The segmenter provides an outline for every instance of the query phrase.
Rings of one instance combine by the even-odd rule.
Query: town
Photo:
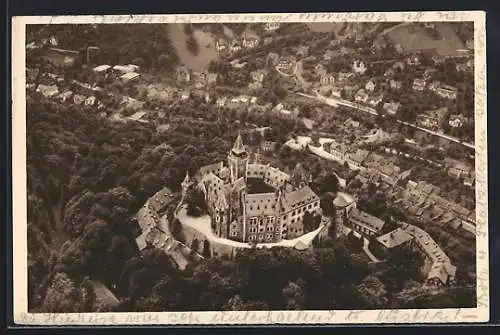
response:
[[[152,248],[163,251],[177,271],[186,271],[216,257],[235,261],[254,250],[285,248],[305,253],[343,242],[351,254],[365,262],[372,273],[406,255],[419,272],[419,287],[400,288],[398,292],[434,292],[475,286],[475,198],[473,29],[465,23],[335,23],[316,24],[278,22],[245,24],[193,24],[171,25],[162,50],[158,46],[148,45],[155,57],[117,56],[111,48],[97,42],[98,26],[88,26],[79,41],[72,40],[71,33],[59,34],[40,29],[27,37],[27,99],[78,109],[113,127],[144,127],[154,130],[155,136],[170,139],[147,150],[160,151],[173,162],[183,140],[173,135],[179,133],[189,143],[196,127],[216,129],[223,123],[232,131],[205,144],[214,152],[201,152],[185,143],[182,153],[187,156],[166,179],[140,191],[145,201],[127,220],[133,224],[134,242],[139,254]],[[111,306],[119,306],[117,283],[91,278],[94,290],[109,298]],[[305,291],[299,279],[294,285]]]

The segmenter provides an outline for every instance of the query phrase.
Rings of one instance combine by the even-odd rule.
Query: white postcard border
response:
[[[13,303],[14,323],[22,325],[182,325],[219,325],[335,324],[436,323],[465,323],[489,321],[489,281],[488,214],[486,85],[486,38],[485,11],[445,11],[441,12],[371,12],[349,13],[215,14],[133,15],[61,16],[35,16],[14,17],[12,21],[12,135],[13,275]],[[477,236],[476,240],[477,274],[477,308],[447,309],[368,310],[302,311],[183,312],[127,313],[66,313],[52,314],[28,313],[27,284],[27,248],[26,149],[25,28],[26,24],[64,24],[171,23],[194,22],[198,23],[221,22],[266,22],[270,21],[295,22],[362,21],[367,22],[398,21],[473,21],[475,29],[474,35],[475,51],[475,133],[476,159],[476,216]]]

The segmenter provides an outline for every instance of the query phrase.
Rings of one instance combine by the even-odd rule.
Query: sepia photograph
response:
[[[453,315],[489,305],[480,299],[478,260],[478,250],[487,250],[487,236],[479,240],[477,219],[487,223],[487,214],[477,209],[478,179],[487,177],[477,163],[478,124],[485,128],[485,109],[478,120],[477,73],[477,20],[416,19],[382,20],[302,20],[277,14],[273,20],[189,20],[157,22],[109,23],[98,21],[54,23],[48,21],[23,24],[23,98],[21,114],[25,140],[24,176],[23,223],[24,242],[14,237],[14,246],[25,243],[16,257],[23,258],[25,315],[57,314],[86,313],[124,315],[128,313],[281,311],[272,322],[287,323],[288,311],[378,311],[370,322],[396,322],[395,310],[434,311],[418,317],[441,323],[436,311],[453,310]],[[269,318],[240,321],[269,323]],[[485,141],[480,160],[486,161]],[[400,322],[419,322],[410,316]]]

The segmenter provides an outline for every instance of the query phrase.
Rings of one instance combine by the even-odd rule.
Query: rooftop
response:
[[[393,248],[405,243],[413,239],[413,236],[409,234],[404,230],[400,228],[398,228],[388,233],[377,238],[377,241],[387,248]]]
[[[369,229],[376,232],[380,231],[383,227],[385,223],[385,221],[367,213],[360,210],[356,208],[354,208],[351,212],[351,214],[349,218],[349,220],[353,220]]]

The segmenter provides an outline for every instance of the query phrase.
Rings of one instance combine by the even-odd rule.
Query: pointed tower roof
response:
[[[233,146],[232,151],[234,153],[238,155],[243,153],[246,152],[242,139],[241,134],[242,133],[238,132],[238,136]]]
[[[189,172],[187,169],[185,177],[182,183],[182,185],[188,185],[190,183],[190,179]]]

